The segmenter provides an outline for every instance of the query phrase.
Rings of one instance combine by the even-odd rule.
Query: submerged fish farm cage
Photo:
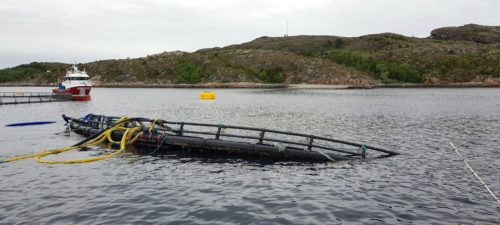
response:
[[[196,156],[206,157],[217,156],[226,156],[259,159],[266,159],[282,161],[303,161],[320,162],[344,160],[371,157],[387,157],[399,154],[396,152],[363,144],[306,134],[258,128],[217,124],[181,122],[142,118],[129,118],[89,114],[83,118],[73,118],[62,115],[68,123],[72,131],[90,137],[96,136],[112,127],[120,121],[127,127],[139,127],[138,132],[145,132],[132,144],[142,153],[164,154],[174,152]],[[120,139],[126,131],[121,130],[111,130],[112,139]]]

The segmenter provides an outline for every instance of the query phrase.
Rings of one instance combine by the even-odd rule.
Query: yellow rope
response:
[[[34,157],[38,162],[45,163],[80,163],[91,162],[100,160],[111,157],[120,153],[125,150],[126,145],[132,144],[140,137],[144,134],[144,132],[140,132],[133,137],[135,132],[139,131],[143,126],[141,122],[141,127],[134,126],[133,128],[126,128],[122,126],[130,122],[121,122],[131,117],[121,117],[118,121],[113,127],[109,128],[97,137],[84,143],[84,144],[78,146],[74,146],[66,148],[58,149],[51,151],[28,155],[4,160],[0,161],[1,162],[5,162],[14,161],[27,158]],[[117,151],[107,155],[103,156],[86,159],[78,160],[73,160],[51,161],[40,159],[43,157],[52,154],[56,154],[61,153],[75,149],[84,148],[93,145],[97,145],[107,140],[112,144],[120,144],[120,149]],[[125,131],[120,142],[112,140],[112,132],[115,130],[125,130]],[[151,132],[152,129],[157,120],[157,118],[151,126],[149,130]]]
[[[153,128],[155,124],[158,120],[159,119],[155,119],[150,128],[149,129],[149,133],[151,133],[151,131]]]
[[[47,154],[36,156],[35,158],[38,162],[47,163],[52,163],[50,164],[57,163],[80,163],[91,162],[101,160],[116,155],[120,153],[125,149],[126,145],[127,137],[129,137],[129,133],[133,133],[136,129],[137,128],[130,128],[132,129],[127,129],[122,137],[121,141],[119,142],[120,144],[120,150],[117,151],[113,153],[103,156],[86,159],[80,160],[72,160],[52,161],[47,161],[40,158],[49,154],[55,154],[57,153],[50,152]],[[107,130],[109,131],[106,131],[106,136],[111,136],[111,130]],[[59,153],[61,152],[56,152]]]

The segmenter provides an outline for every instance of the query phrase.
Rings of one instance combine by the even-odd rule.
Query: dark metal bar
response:
[[[316,145],[311,145],[311,147],[316,148],[345,153],[348,154],[352,154],[357,155],[357,153],[340,149],[335,148],[331,147]],[[268,138],[264,138],[261,140],[281,143],[298,145],[303,146],[308,146],[308,144],[297,142],[283,140]],[[225,134],[221,134],[220,136],[233,137],[238,138],[255,139],[259,139],[260,141],[260,137],[246,136],[237,135]],[[189,131],[185,131],[185,133],[203,134],[206,135],[214,135],[214,133],[210,132]]]
[[[184,130],[183,133],[199,134],[208,135],[213,136],[211,135],[215,135],[216,134],[212,132],[208,132],[196,131]],[[175,131],[177,130],[172,130]],[[158,130],[160,130],[159,128]],[[162,128],[161,130],[163,130]],[[187,136],[186,134],[185,136]]]
[[[309,137],[309,140],[308,151],[311,151],[312,149],[312,148],[313,144],[312,146],[314,138],[313,137]]]
[[[218,140],[219,140],[219,138],[221,131],[221,127],[223,126],[218,126],[217,132],[215,136],[215,139]]]
[[[312,148],[316,148],[333,151],[349,154],[359,155],[359,154],[355,152],[350,151],[340,149],[327,146],[316,145],[315,146],[311,140],[310,140],[308,144],[303,143],[299,142],[289,141],[277,139],[269,138],[264,138],[252,136],[235,135],[231,134],[219,134],[219,136],[230,137],[245,139],[256,139],[260,141],[262,138],[262,141],[267,141],[280,143],[291,144],[302,146],[306,146],[308,147],[308,151],[312,151]],[[183,132],[185,133],[200,134],[212,136],[210,135],[216,135],[216,133],[212,132],[205,132],[189,130],[185,130]],[[174,133],[175,132],[180,130],[177,130],[173,129]],[[158,129],[161,130],[167,130],[165,129]],[[309,139],[313,139],[312,137]]]
[[[183,134],[184,122],[181,122],[181,123],[180,127],[179,132],[182,137]]]
[[[260,135],[258,144],[263,144],[263,142],[264,136],[266,131],[264,130],[260,132]]]

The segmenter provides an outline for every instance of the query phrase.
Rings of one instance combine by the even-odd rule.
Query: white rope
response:
[[[462,156],[453,144],[451,141],[450,144],[454,151],[458,154],[461,159],[472,173],[473,173],[480,182],[499,204],[500,204],[500,201],[490,189],[479,176],[472,168]]]

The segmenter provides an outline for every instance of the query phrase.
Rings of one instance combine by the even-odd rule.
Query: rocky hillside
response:
[[[382,82],[388,83],[401,82],[436,84],[442,84],[460,82],[492,82],[496,85],[500,84],[500,43],[483,44],[471,41],[461,40],[444,40],[429,38],[416,38],[390,33],[383,33],[351,38],[331,36],[309,36],[279,37],[262,37],[243,44],[228,46],[221,49],[268,49],[292,52],[299,55],[314,57],[324,56],[335,62],[360,71],[366,72]],[[212,51],[215,49],[205,49],[199,51]]]
[[[490,27],[475,25],[468,25],[457,28],[443,28],[432,31],[431,38],[415,38],[391,33],[375,34],[358,37],[320,36],[262,37],[246,43],[219,48],[203,49],[193,53],[177,52],[167,52],[134,59],[106,60],[77,65],[86,70],[97,85],[133,85],[138,86],[217,83],[228,84],[243,82],[255,83],[286,84],[308,83],[313,84],[337,84],[363,86],[382,84],[414,83],[432,85],[439,85],[462,82],[490,85],[500,85],[500,42],[496,41],[498,36],[498,27]],[[49,84],[56,81],[50,77],[51,73],[63,71],[70,65],[57,63],[33,63],[8,69],[0,70],[0,84]]]
[[[368,74],[336,63],[326,59],[298,55],[291,52],[255,49],[229,49],[195,53],[175,52],[168,52],[135,59],[106,60],[76,65],[81,69],[85,69],[95,84],[103,86],[119,86],[123,84],[130,86],[170,85],[181,84],[214,83],[278,83],[291,84],[300,83],[323,84],[336,84],[362,86],[371,86],[379,83]],[[49,85],[57,81],[49,75],[63,70],[71,65],[48,63],[33,63],[0,71],[0,77],[6,85],[19,83],[32,85],[41,84]],[[11,76],[19,71],[19,75]],[[25,68],[40,68],[35,70]]]
[[[460,40],[471,41],[484,44],[500,43],[500,26],[484,26],[473,24],[469,24],[459,27],[447,27],[436,29],[431,32],[431,37],[436,39],[447,40]]]

